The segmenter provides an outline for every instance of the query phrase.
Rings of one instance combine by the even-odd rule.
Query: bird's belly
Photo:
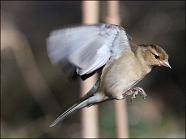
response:
[[[127,91],[129,89],[133,87],[143,76],[141,70],[135,68],[138,67],[138,62],[137,64],[135,60],[127,59],[126,57],[125,61],[117,62],[117,64],[111,65],[105,73],[104,77],[102,78],[104,93],[110,96],[115,96],[116,94],[120,95]]]
[[[140,79],[141,78],[136,76],[132,78],[130,77],[130,73],[126,74],[128,75],[122,76],[121,74],[117,76],[121,76],[117,78],[118,77],[112,78],[106,81],[105,92],[106,93],[110,95],[117,93],[122,94],[128,90],[129,89],[133,87]]]

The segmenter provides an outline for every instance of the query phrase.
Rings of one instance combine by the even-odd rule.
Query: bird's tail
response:
[[[50,126],[51,127],[55,126],[58,123],[63,120],[67,117],[74,113],[75,112],[87,106],[90,106],[103,101],[104,99],[103,95],[102,94],[97,92],[97,91],[99,87],[99,79],[96,83],[86,95],[79,100],[79,102],[78,102],[72,106],[59,116]]]
[[[87,99],[83,101],[78,104],[75,104],[68,109],[55,120],[50,126],[51,127],[55,126],[56,124],[63,120],[67,117],[69,116],[80,109],[87,106],[88,102],[87,104],[88,100],[89,99]]]

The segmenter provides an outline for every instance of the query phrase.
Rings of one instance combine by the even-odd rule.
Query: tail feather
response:
[[[88,102],[87,104],[88,100],[89,99],[85,100],[78,104],[75,104],[72,106],[57,118],[50,126],[51,127],[55,126],[55,125],[61,121],[75,112],[82,108],[87,106]]]
[[[99,87],[100,80],[98,79],[94,86],[90,89],[92,90],[88,90],[90,91],[85,95],[76,103],[68,109],[57,118],[49,127],[53,127],[54,126],[61,121],[64,120],[64,119],[72,114],[77,111],[84,107],[94,105],[94,103],[100,102],[103,99],[99,98],[97,100],[96,94]]]

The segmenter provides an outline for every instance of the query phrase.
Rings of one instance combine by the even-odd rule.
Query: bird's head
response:
[[[171,67],[168,61],[168,55],[160,46],[151,44],[141,44],[140,46],[142,50],[142,56],[149,66],[163,66],[171,68]]]

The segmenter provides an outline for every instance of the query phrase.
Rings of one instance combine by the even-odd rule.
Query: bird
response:
[[[96,73],[99,73],[99,76],[96,82],[90,90],[72,106],[59,116],[50,126],[51,127],[55,126],[57,123],[61,122],[66,118],[77,111],[85,107],[89,107],[109,100],[119,100],[126,99],[129,95],[133,100],[138,93],[145,99],[147,95],[145,91],[140,87],[136,87],[136,84],[140,82],[146,75],[150,73],[153,67],[160,66],[171,68],[168,60],[169,56],[163,48],[156,44],[149,43],[147,44],[138,44],[134,42],[130,36],[122,26],[113,24],[103,23],[98,24],[83,25],[68,27],[51,31],[47,40],[47,50],[48,56],[52,64],[59,66],[65,74],[70,78],[79,77],[83,80],[85,80],[90,77]]]

